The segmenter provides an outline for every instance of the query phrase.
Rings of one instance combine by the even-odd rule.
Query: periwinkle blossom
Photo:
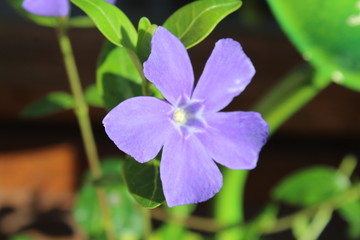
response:
[[[162,148],[160,175],[167,204],[171,206],[196,203],[205,201],[214,196],[220,189],[222,185],[222,176],[215,162],[232,169],[251,169],[256,166],[260,150],[265,143],[268,135],[268,125],[261,117],[259,113],[253,112],[218,112],[231,102],[234,97],[240,94],[249,83],[255,72],[253,65],[242,49],[239,43],[231,39],[222,39],[217,42],[213,51],[195,88],[194,83],[193,69],[186,49],[178,39],[163,27],[158,27],[151,41],[151,53],[148,59],[144,64],[144,74],[161,92],[166,100],[146,96],[130,98],[121,103],[109,112],[103,121],[107,135],[114,141],[118,148],[131,156],[140,163],[146,162],[156,157]]]
[[[70,11],[70,1],[68,0],[24,0],[23,4],[22,5],[25,10],[33,14],[41,16],[54,17],[68,16]],[[112,4],[114,4],[116,0],[104,0]]]

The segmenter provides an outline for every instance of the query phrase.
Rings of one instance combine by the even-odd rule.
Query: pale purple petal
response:
[[[189,98],[193,89],[194,79],[192,66],[187,52],[180,40],[173,35],[166,29],[162,27],[158,27],[155,32],[151,41],[151,53],[148,59],[144,64],[144,76],[158,88],[166,99],[174,105],[182,98]]]
[[[214,196],[220,189],[222,185],[222,176],[216,164],[209,156],[206,151],[197,139],[193,135],[189,135],[186,137],[182,136],[179,131],[174,131],[165,144],[163,150],[160,167],[160,172],[165,198],[169,207],[180,205],[197,203],[200,202],[205,201]]]
[[[231,169],[251,169],[255,167],[257,163],[260,150],[265,143],[268,136],[268,125],[261,117],[259,113],[253,112],[219,112],[207,115],[205,120],[208,125],[206,132],[198,133],[197,136],[204,146],[209,155],[217,162]]]
[[[117,0],[104,0],[112,4],[114,4],[116,1]]]
[[[233,98],[241,93],[249,83],[255,72],[255,70],[249,58],[244,53],[240,44],[232,39],[221,39],[216,44],[214,49],[205,66],[204,70],[194,91],[192,99],[204,100],[205,109],[209,111],[218,111],[224,108],[231,102]]]
[[[172,108],[166,101],[151,97],[134,97],[136,98],[131,98],[121,103],[109,112],[103,121],[107,135],[114,141],[118,148],[142,163],[150,160],[156,157],[168,137],[169,133],[173,128],[169,114]]]
[[[25,10],[33,14],[41,16],[46,16],[50,17],[55,16],[66,16],[69,14],[70,8],[70,1],[68,0],[25,0],[22,5]]]

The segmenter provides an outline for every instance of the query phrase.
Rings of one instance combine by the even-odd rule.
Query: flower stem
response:
[[[93,179],[98,179],[102,175],[100,163],[91,125],[88,109],[88,105],[85,100],[80,80],[75,61],[71,45],[70,39],[68,38],[66,25],[62,21],[58,28],[57,36],[60,48],[62,53],[66,71],[72,93],[75,103],[75,107],[74,111],[78,121],[86,155],[89,165],[91,175]],[[110,218],[110,214],[107,203],[104,189],[96,187],[97,196],[101,211],[108,240],[114,240],[115,238]],[[66,21],[66,19],[62,19],[60,20]]]
[[[314,240],[318,239],[318,238],[324,229],[331,219],[333,211],[333,208],[329,206],[324,206],[320,208],[319,208],[314,217],[311,224],[305,232],[300,236],[299,240]]]
[[[305,68],[301,67],[287,76],[267,95],[255,106],[254,110],[260,112],[265,120],[269,123],[270,129],[270,134],[274,133],[279,127],[297,111],[299,110],[322,90],[331,81],[319,81],[323,76],[319,74],[314,75],[313,70],[308,67]],[[243,197],[246,180],[248,175],[248,171],[239,171],[227,169],[224,174],[224,184],[223,188],[217,196],[215,203],[215,218],[220,224],[231,225],[238,224],[238,226],[242,225],[244,220],[243,211]],[[238,227],[221,232],[217,236],[218,239],[225,239],[229,240],[236,239],[241,239],[244,234],[242,228]],[[318,82],[327,83],[321,86],[314,84]]]
[[[270,124],[270,134],[274,133],[278,128],[294,114],[298,111],[307,103],[311,100],[328,85],[331,81],[326,79],[327,77],[314,71],[310,66],[303,66],[299,67],[289,74],[264,97],[258,103],[254,108],[254,111],[260,112],[265,120]],[[320,82],[323,84],[316,84]]]
[[[248,172],[247,170],[240,170],[238,171],[230,169],[226,169],[224,173],[224,183],[223,187],[220,192],[215,199],[215,218],[219,224],[231,226],[232,225],[236,225],[240,226],[243,225],[244,218],[243,213],[243,197],[246,178],[247,178]],[[241,227],[235,227],[228,230],[223,231],[217,234],[217,239],[230,239],[228,240],[237,239],[242,239],[244,234],[244,233]]]
[[[151,236],[152,228],[152,221],[150,213],[150,210],[145,208],[141,206],[140,206],[143,213],[144,229],[144,240],[150,240]]]

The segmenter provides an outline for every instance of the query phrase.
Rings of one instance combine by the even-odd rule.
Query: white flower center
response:
[[[181,108],[177,108],[174,113],[173,116],[174,121],[177,123],[182,125],[186,123],[187,121],[187,114],[185,110]]]

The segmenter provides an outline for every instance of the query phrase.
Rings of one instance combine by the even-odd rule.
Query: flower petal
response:
[[[112,4],[115,4],[116,0],[104,0]]]
[[[194,91],[192,99],[204,100],[205,109],[209,111],[219,111],[228,105],[234,97],[239,95],[249,83],[255,72],[255,70],[249,58],[244,53],[240,44],[232,39],[221,39],[216,44],[214,49],[205,66],[204,70]]]
[[[174,105],[182,98],[189,98],[193,89],[194,79],[192,66],[187,52],[184,46],[179,39],[178,39],[166,29],[162,27],[158,27],[155,32],[151,41],[151,53],[148,59],[144,64],[144,76],[158,88],[166,99]]]
[[[255,167],[257,163],[259,153],[262,147],[265,143],[268,136],[268,124],[262,119],[260,114],[255,112],[219,112],[206,115],[206,123],[209,125],[205,132],[198,133],[197,136],[204,146],[209,155],[217,162],[231,169],[251,169]]]
[[[136,98],[131,98],[121,103],[109,112],[103,121],[107,135],[112,139],[119,149],[133,157],[138,161],[142,163],[150,160],[156,157],[161,148],[168,137],[169,133],[173,128],[170,118],[169,112],[171,112],[172,106],[165,101],[152,97],[134,97]]]
[[[179,131],[174,131],[165,144],[163,150],[160,168],[160,172],[164,193],[168,206],[172,207],[173,206],[196,203],[205,201],[214,196],[220,189],[222,185],[222,176],[214,161],[210,158],[201,144],[193,135],[189,135],[185,138]]]
[[[25,0],[22,5],[25,10],[33,14],[41,16],[49,16],[47,17],[56,16],[66,16],[69,14],[70,8],[70,4],[69,0]]]

